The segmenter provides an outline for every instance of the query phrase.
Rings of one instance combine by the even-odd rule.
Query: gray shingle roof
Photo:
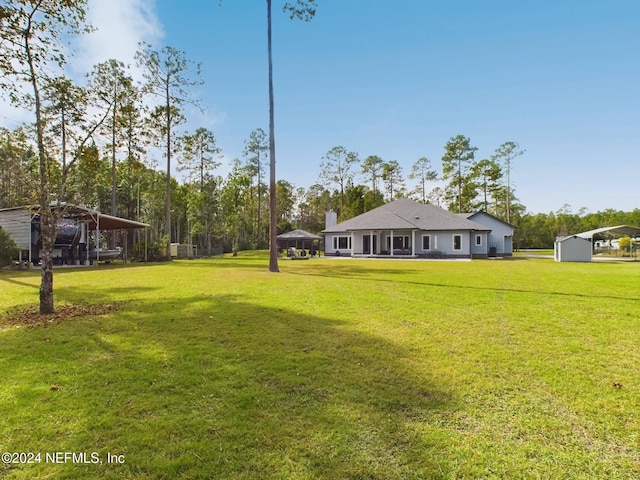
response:
[[[447,230],[463,230],[490,231],[487,227],[433,205],[427,204],[421,204],[410,199],[399,199],[324,230],[325,233],[334,233],[352,231],[417,229],[426,231]]]
[[[303,230],[297,229],[299,230],[294,230],[289,232],[278,235],[277,238],[280,239],[314,240],[321,240],[322,237],[312,234]]]
[[[515,229],[516,227],[505,221],[499,218],[484,211],[480,210],[479,211],[467,213],[461,213],[456,215],[458,215],[463,217],[463,218],[471,220],[474,217],[480,215],[484,215],[494,219],[495,220],[503,224],[508,227],[513,228]]]

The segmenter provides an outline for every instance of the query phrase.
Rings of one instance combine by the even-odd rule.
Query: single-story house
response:
[[[592,262],[592,241],[588,238],[572,235],[574,236],[561,236],[557,237],[554,246],[554,259],[558,262]]]
[[[422,204],[410,199],[399,199],[341,223],[335,223],[335,213],[331,212],[327,215],[328,222],[324,232],[325,238],[325,254],[337,256],[371,256],[442,258],[465,258],[512,255],[512,238],[515,227],[485,212],[477,212],[463,215],[455,214],[430,204]]]

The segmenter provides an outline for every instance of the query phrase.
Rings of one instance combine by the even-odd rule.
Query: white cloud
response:
[[[74,74],[83,75],[91,70],[94,65],[113,58],[131,66],[133,78],[140,79],[135,65],[134,55],[138,48],[139,42],[144,41],[153,45],[164,36],[163,30],[155,11],[155,0],[89,0],[87,18],[90,24],[96,29],[93,33],[80,37],[77,46],[79,53],[72,63]]]
[[[165,33],[155,11],[155,0],[88,0],[87,20],[96,29],[92,34],[79,36],[72,44],[75,52],[67,55],[67,74],[79,84],[83,83],[85,75],[97,64],[113,58],[123,62],[131,67],[131,75],[136,80],[141,80],[142,76],[140,70],[136,67],[134,58],[139,42],[144,41],[153,45],[158,43]],[[33,123],[33,114],[26,110],[12,108],[3,97],[0,101],[0,125],[13,129],[22,122]]]

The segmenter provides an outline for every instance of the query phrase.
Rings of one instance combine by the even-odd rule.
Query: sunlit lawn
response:
[[[522,249],[514,252],[514,256],[518,257],[534,255],[554,255],[554,250],[552,249]]]
[[[63,478],[235,479],[640,478],[640,263],[559,264],[549,260],[522,259],[466,262],[323,259],[295,262],[281,259],[281,274],[267,273],[267,257],[262,254],[160,265],[108,266],[55,272],[56,303],[118,305],[118,311],[34,326],[14,326],[0,320],[0,452],[41,452],[40,463],[0,465],[0,477],[10,479]],[[0,315],[37,302],[39,272],[4,272],[0,272]],[[103,464],[51,463],[53,452],[86,452],[88,462],[97,459]],[[107,463],[107,453],[120,456],[124,463]]]

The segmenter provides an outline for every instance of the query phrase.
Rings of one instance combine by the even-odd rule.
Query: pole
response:
[[[97,227],[96,232],[96,265],[98,264],[99,260],[100,248],[99,248],[100,228],[100,215],[98,212],[97,216],[97,220],[96,227]]]

